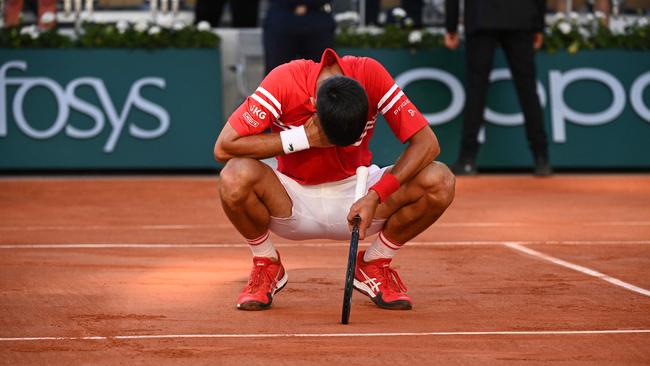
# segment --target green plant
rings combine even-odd
[[[84,22],[72,38],[61,34],[55,30],[40,31],[35,26],[4,28],[0,30],[0,48],[214,48],[218,46],[220,41],[219,37],[211,31],[209,25],[201,23],[197,26],[186,26],[182,23],[162,22],[157,24],[147,23],[139,23],[133,24],[123,21],[114,24],[94,23]]]

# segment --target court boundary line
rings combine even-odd
[[[270,333],[266,334],[252,333],[230,334],[166,334],[99,336],[61,337],[52,336],[48,337],[6,337],[0,338],[0,342],[50,341],[76,341],[99,340],[149,340],[153,339],[224,338],[324,338],[351,337],[392,337],[437,336],[511,336],[524,335],[528,336],[551,335],[596,335],[619,334],[643,334],[650,333],[650,329],[605,329],[601,330],[568,330],[514,331],[450,331],[428,332],[398,332],[376,333]]]
[[[28,225],[24,226],[16,225],[0,225],[0,231],[46,231],[50,230],[57,231],[72,231],[77,230],[81,231],[102,230],[180,230],[203,229],[212,229],[231,228],[232,224],[144,224],[142,225],[36,225]],[[529,227],[540,226],[534,223],[520,222],[450,222],[434,224],[436,227],[445,228],[490,228],[519,227],[524,228]],[[650,221],[594,221],[576,224],[583,227],[604,226],[620,226],[641,227],[650,226]],[[575,224],[571,224],[551,223],[550,226],[577,226]]]
[[[69,243],[65,244],[57,243],[45,243],[41,244],[0,244],[0,249],[117,249],[200,249],[211,248],[215,249],[232,248],[248,248],[248,245],[244,243]],[[560,241],[556,240],[546,241],[512,241],[505,240],[501,241],[414,241],[406,244],[410,247],[455,246],[508,246],[508,244],[527,245],[645,245],[650,245],[650,240],[574,240]],[[281,242],[273,243],[277,247],[347,247],[349,244],[345,242]],[[359,245],[370,245],[366,242]]]
[[[536,258],[585,274],[602,280],[614,285],[645,296],[650,297],[650,291],[605,274],[587,267],[586,267],[551,256],[535,250],[526,247],[518,243],[511,242],[503,245],[517,251],[522,252]]]

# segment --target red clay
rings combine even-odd
[[[275,238],[289,274],[289,285],[277,295],[271,310],[263,312],[238,312],[234,306],[237,293],[245,283],[250,266],[250,253],[219,207],[216,178],[0,179],[0,260],[0,338],[210,334],[215,335],[529,331],[533,334],[382,336],[299,338],[180,338],[132,340],[0,340],[0,364],[145,364],[304,365],[337,364],[522,364],[650,364],[650,333],[614,334],[534,334],[538,331],[650,329],[650,297],[637,293],[508,248],[501,241],[522,241],[530,248],[601,272],[650,290],[650,176],[620,176],[556,177],[548,180],[523,177],[487,177],[458,179],[456,201],[442,219],[399,253],[395,261],[415,303],[413,311],[399,312],[378,309],[367,299],[355,292],[350,325],[339,325],[346,252],[345,243],[326,242],[316,247]],[[38,248],[6,248],[6,244],[56,244],[116,243],[231,244],[235,246],[204,248]]]

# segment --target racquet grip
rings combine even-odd
[[[355,188],[354,203],[366,194],[367,183],[368,177],[369,172],[368,167],[363,166],[359,166],[356,171],[356,184]]]

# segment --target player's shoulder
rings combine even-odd
[[[304,79],[309,73],[310,67],[313,67],[314,62],[309,60],[294,60],[284,64],[279,65],[271,71],[267,77],[282,83],[293,82]]]
[[[343,59],[347,64],[349,68],[358,78],[373,78],[380,77],[385,74],[386,74],[386,70],[382,64],[374,58],[362,56],[345,56]]]

